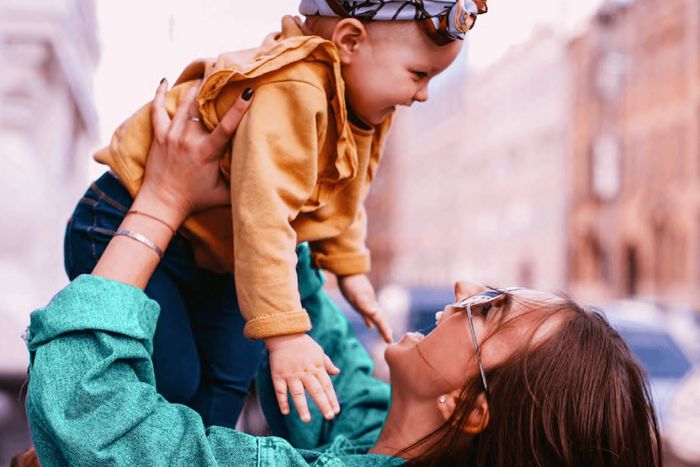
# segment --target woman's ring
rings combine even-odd
[[[189,117],[189,120],[193,122],[200,123],[201,123],[201,119],[198,117]]]

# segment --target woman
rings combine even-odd
[[[343,411],[331,422],[314,410],[311,424],[303,424],[295,414],[282,418],[266,366],[259,375],[260,399],[274,433],[286,439],[256,437],[221,427],[205,428],[199,416],[190,408],[165,401],[155,390],[151,358],[152,338],[159,309],[141,292],[160,259],[152,244],[163,249],[172,238],[172,229],[143,215],[126,219],[120,228],[144,236],[115,236],[91,275],[80,276],[43,309],[33,313],[27,339],[31,358],[27,405],[34,442],[43,465],[358,465],[505,465],[660,466],[660,436],[642,373],[619,336],[597,314],[586,311],[562,297],[524,289],[494,290],[459,282],[455,288],[455,302],[436,316],[437,328],[428,335],[410,334],[385,350],[393,388],[371,377],[372,363],[336,307],[323,292],[321,275],[311,266],[305,245],[301,247],[299,269],[302,299],[315,327],[310,333],[342,371],[334,382]],[[183,104],[170,123],[163,109],[161,88],[152,106],[156,142],[152,147],[143,187],[133,206],[176,227],[191,213],[224,202],[226,190],[217,175],[217,157],[246,107],[241,100],[211,137],[189,121],[195,106]]]

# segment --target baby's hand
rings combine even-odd
[[[363,274],[343,276],[337,277],[340,289],[344,297],[353,307],[357,312],[361,314],[367,327],[370,328],[375,325],[385,341],[389,343],[393,342],[392,331],[386,321],[381,314],[381,309],[376,299],[374,289],[367,276]]]
[[[288,415],[290,410],[287,396],[287,392],[291,393],[294,404],[303,422],[309,422],[311,418],[304,391],[306,389],[326,419],[330,420],[341,411],[337,399],[329,374],[336,375],[340,372],[323,350],[310,336],[304,333],[266,338],[265,343],[269,353],[272,380],[280,409],[283,415]]]

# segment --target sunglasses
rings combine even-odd
[[[473,312],[478,312],[485,318],[488,312],[493,306],[497,306],[503,303],[510,292],[518,288],[507,288],[505,289],[489,289],[480,293],[463,299],[452,305],[454,307],[466,310],[471,337],[480,372],[484,390],[488,396],[488,386],[487,381],[473,322]]]

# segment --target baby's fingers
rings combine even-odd
[[[335,415],[335,411],[330,402],[324,389],[319,380],[320,375],[315,375],[311,373],[307,373],[302,377],[302,381],[306,390],[312,398],[323,415],[327,420],[331,420]],[[320,372],[324,374],[326,372]]]
[[[278,403],[280,410],[283,415],[288,415],[290,411],[288,400],[287,391],[287,383],[283,378],[273,377],[272,379],[273,385]]]
[[[321,372],[318,376],[319,381],[328,399],[335,414],[338,414],[340,411],[340,406],[332,382],[328,373],[326,372]],[[338,372],[333,374],[337,374],[341,371],[333,366]],[[326,356],[329,362],[331,360]]]
[[[311,419],[310,413],[304,391],[304,387],[301,380],[295,377],[287,382],[293,402],[303,422],[308,423]]]
[[[324,359],[324,363],[325,371],[329,374],[334,376],[340,374],[341,370],[337,367],[327,355],[325,355]]]
[[[393,343],[393,332],[389,326],[386,320],[379,314],[375,314],[372,319],[378,330],[381,335],[386,343]]]

